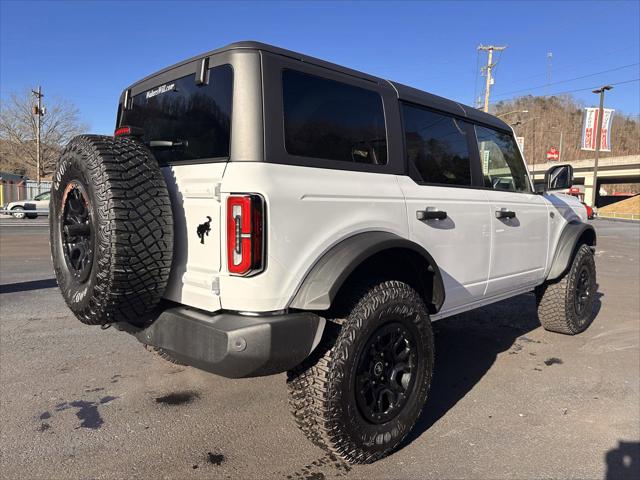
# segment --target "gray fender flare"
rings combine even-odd
[[[436,313],[444,303],[445,295],[441,272],[432,256],[421,246],[411,241],[392,233],[376,231],[358,234],[348,238],[335,245],[319,259],[306,276],[290,303],[288,307],[307,310],[324,310],[328,309],[340,288],[349,275],[364,261],[376,254],[385,250],[394,249],[405,249],[418,253],[426,260],[433,275],[432,304]]]
[[[577,245],[581,238],[586,236],[591,239],[590,244],[596,246],[596,232],[592,225],[578,221],[574,221],[567,224],[560,235],[547,280],[554,280],[559,278],[567,271],[571,264]]]

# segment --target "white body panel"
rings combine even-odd
[[[410,233],[409,238],[422,246],[429,252],[440,267],[446,294],[442,311],[446,311],[481,299],[484,295],[488,278],[491,241],[491,223],[490,208],[485,191],[480,189],[462,188],[442,186],[420,185],[407,176],[398,176],[398,181],[405,196]],[[421,221],[416,218],[416,212],[428,208],[447,212],[447,219]]]
[[[485,190],[491,206],[492,242],[489,277],[485,295],[489,297],[497,295],[524,287],[533,287],[543,282],[548,259],[548,206],[541,195],[493,190]],[[512,219],[502,219],[496,218],[495,212],[503,209],[513,211],[517,216]]]
[[[171,197],[174,222],[174,254],[171,273],[167,289],[164,296],[168,299],[208,311],[220,310],[219,282],[218,278],[221,264],[221,204],[219,198],[219,187],[227,163],[208,163],[203,164],[166,167],[162,169]],[[197,232],[198,226],[208,220],[211,216],[210,232],[202,244]]]
[[[409,237],[404,198],[394,175],[389,175],[253,162],[231,162],[226,169],[222,185],[223,203],[231,192],[261,193],[266,200],[267,264],[264,273],[248,278],[233,276],[223,273],[219,279],[223,309],[260,312],[286,309],[306,275],[322,255],[339,242],[355,234],[367,231],[382,231],[394,233],[404,238]],[[222,252],[227,242],[223,239]]]
[[[368,231],[386,231],[416,242],[430,253],[440,268],[445,288],[445,303],[434,319],[443,318],[530,290],[543,281],[549,270],[560,234],[566,222],[582,219],[583,206],[572,197],[564,195],[534,195],[477,189],[418,185],[410,177],[255,162],[231,162],[176,166],[163,169],[171,193],[175,233],[174,259],[171,276],[165,298],[210,312],[222,309],[252,312],[269,312],[287,308],[307,274],[318,260],[337,243],[353,235]],[[230,276],[226,265],[225,204],[230,193],[260,193],[266,200],[267,263],[265,271],[253,277]],[[418,221],[415,212],[429,207],[446,211],[449,218],[443,220]],[[494,212],[502,207],[515,211],[517,222],[497,220]],[[197,234],[197,226],[211,217],[211,231],[202,244]]]

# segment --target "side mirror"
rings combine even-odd
[[[545,191],[564,190],[570,188],[573,184],[573,167],[570,165],[558,165],[550,168],[545,174]]]

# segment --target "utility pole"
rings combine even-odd
[[[31,90],[37,99],[37,105],[33,109],[33,113],[37,116],[36,127],[36,157],[37,179],[38,192],[39,192],[40,186],[41,176],[40,172],[41,154],[41,117],[44,115],[45,111],[44,107],[42,105],[42,97],[44,96],[42,93],[41,86],[39,86],[37,91]]]
[[[562,161],[563,140],[563,131],[561,131],[560,134],[559,144],[558,153],[558,157],[559,161]]]
[[[594,155],[593,187],[592,207],[595,207],[598,191],[597,182],[598,164],[601,145],[601,137],[603,116],[603,112],[605,91],[613,89],[612,85],[605,85],[598,89],[591,91],[594,93],[600,95],[596,134],[596,147]]]
[[[508,46],[501,46],[487,45],[489,46],[480,45],[476,50],[483,51],[488,51],[488,58],[486,67],[482,68],[486,75],[486,79],[484,99],[484,104],[483,111],[488,113],[489,107],[490,90],[492,83],[493,85],[492,69],[497,65],[493,63],[493,51],[501,51],[505,50]]]

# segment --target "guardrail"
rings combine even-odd
[[[598,212],[597,216],[600,218],[614,218],[621,219],[636,220],[640,220],[640,214],[634,213],[627,213],[607,212]]]
[[[16,213],[21,212],[27,214],[31,214],[48,215],[49,213],[49,209],[27,209],[17,210],[19,211],[14,210],[0,209],[0,214],[12,215]]]

